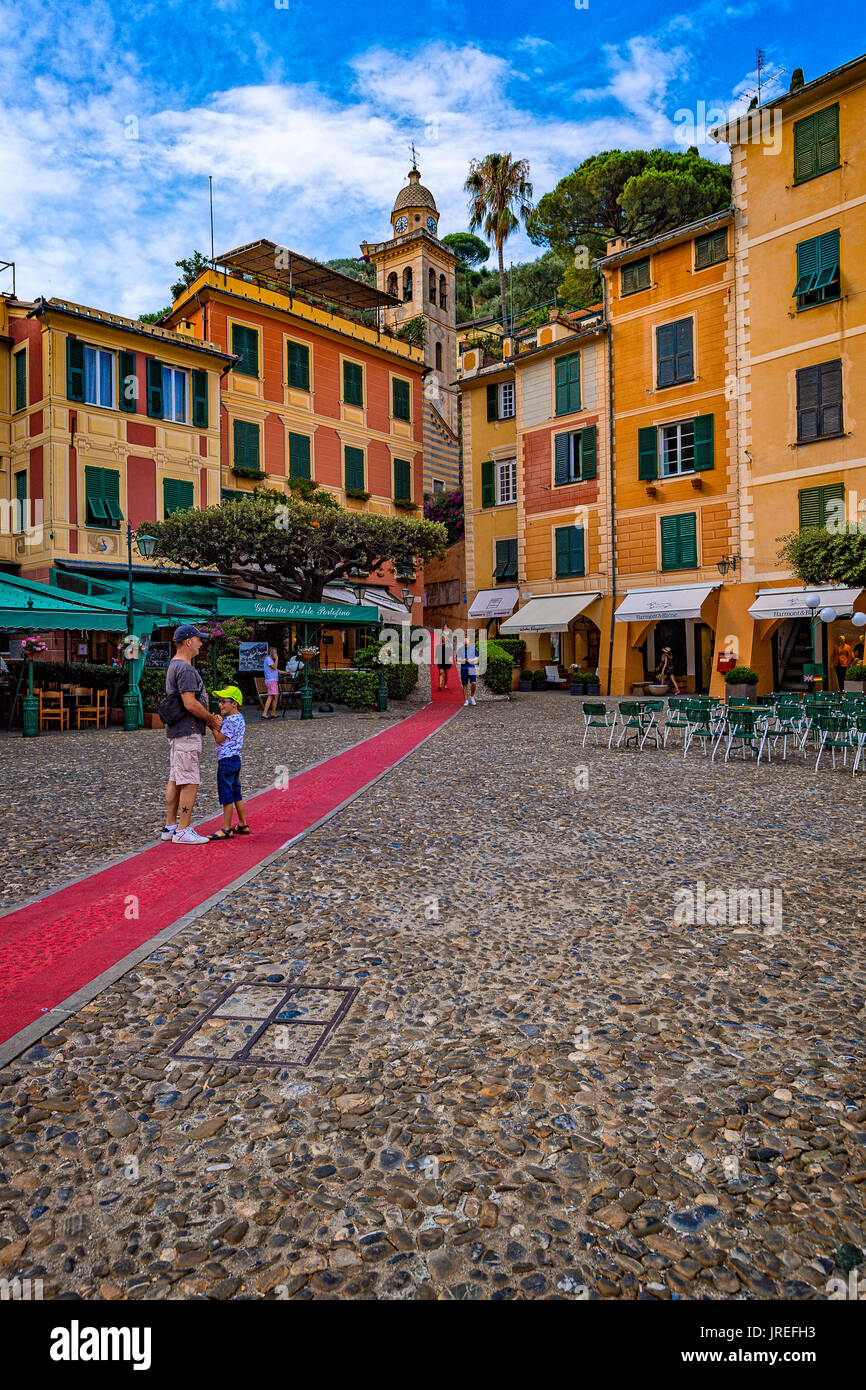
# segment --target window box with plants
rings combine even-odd
[[[851,692],[866,693],[866,664],[855,662],[848,667],[845,675],[844,688],[846,692]]]
[[[232,466],[231,472],[238,478],[245,478],[259,481],[265,479],[267,475],[264,470],[245,467]]]
[[[400,498],[394,498],[394,507],[402,511],[411,512],[418,510],[418,504],[410,499]]]
[[[369,499],[371,495],[367,490],[350,488],[352,489],[346,489],[346,498],[363,502]]]
[[[728,701],[732,698],[754,698],[759,679],[758,674],[751,668],[743,666],[736,666],[725,675],[726,694]]]

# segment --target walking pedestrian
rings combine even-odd
[[[847,670],[854,660],[854,653],[848,642],[847,637],[844,633],[839,635],[831,653],[831,662],[836,673],[838,688],[840,692],[844,691],[844,683]]]
[[[446,621],[441,629],[438,658],[439,690],[446,689],[454,657],[454,648],[453,633]]]
[[[476,705],[475,693],[477,686],[477,678],[478,652],[474,644],[467,636],[460,643],[456,654],[460,669],[460,680],[464,695],[464,707]]]
[[[200,782],[200,758],[203,734],[208,727],[219,731],[221,718],[208,712],[205,684],[193,661],[200,651],[206,635],[190,624],[180,624],[173,633],[176,651],[167,668],[165,680],[165,697],[158,710],[165,724],[170,753],[169,779],[166,788],[166,821],[161,836],[162,841],[185,845],[207,844],[207,837],[198,834],[190,824]]]
[[[671,647],[667,646],[662,649],[662,657],[656,672],[658,684],[666,685],[672,694],[679,696],[680,692],[674,672],[673,654]]]
[[[240,781],[241,757],[245,731],[245,723],[241,710],[243,696],[239,687],[231,685],[214,693],[219,701],[222,722],[220,730],[213,730],[214,739],[218,746],[217,781],[218,798],[223,809],[223,827],[208,838],[214,841],[226,841],[234,835],[247,835],[251,833],[247,822]],[[237,812],[239,825],[232,827],[233,811]]]
[[[263,720],[276,717],[275,713],[269,713],[269,709],[276,710],[279,694],[279,672],[277,659],[278,655],[276,647],[270,647],[267,655],[264,660],[263,667],[267,695],[261,716]]]

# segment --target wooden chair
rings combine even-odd
[[[268,697],[265,678],[262,676],[255,676],[254,678],[256,693],[260,706],[263,710],[266,701]]]
[[[50,724],[57,723],[61,730],[69,728],[69,709],[64,703],[63,690],[47,690],[39,689],[39,726],[41,731]]]
[[[98,690],[90,693],[95,697],[94,703],[84,703],[79,705],[77,711],[77,726],[80,730],[83,724],[94,724],[98,728],[101,722],[107,728],[108,706],[108,690]]]

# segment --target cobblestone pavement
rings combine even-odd
[[[98,868],[101,863],[145,846],[157,838],[164,823],[164,793],[168,772],[167,741],[163,730],[141,730],[133,734],[112,728],[68,733],[42,733],[38,739],[11,738],[0,741],[3,781],[4,834],[0,846],[0,911],[41,891]],[[266,723],[248,711],[243,758],[243,789],[245,796],[273,786],[278,765],[291,774],[342,751],[413,710],[408,704],[391,706],[387,714],[342,712],[302,722],[290,717]],[[216,790],[216,745],[208,735],[203,746],[201,784],[194,823],[220,813]]]
[[[252,879],[0,1073],[0,1275],[43,1278],[46,1295],[122,1298],[822,1298],[855,1268],[866,1290],[864,1008],[861,781],[806,765],[714,765],[668,752],[579,748],[577,699],[535,694],[466,711],[345,811]],[[308,1069],[172,1060],[166,1052],[231,983],[265,982],[358,987],[353,1007]],[[755,902],[722,900],[717,889],[765,891],[762,922]]]

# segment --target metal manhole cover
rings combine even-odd
[[[345,1017],[359,992],[358,988],[318,985],[283,987],[270,984],[238,983],[226,990],[215,1002],[170,1048],[168,1055],[187,1060],[243,1062],[255,1065],[303,1067],[311,1063],[331,1033]]]

